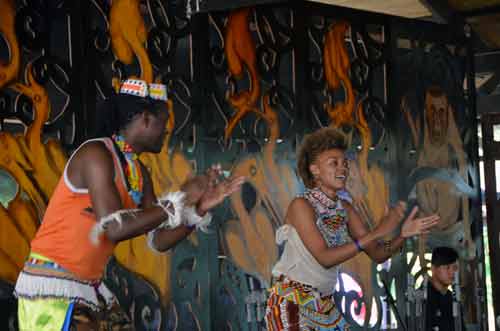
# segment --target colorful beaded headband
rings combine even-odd
[[[147,97],[157,100],[167,101],[167,89],[166,85],[160,84],[148,84],[144,81],[135,79],[127,79],[121,85],[119,93],[122,94],[127,94],[142,97],[144,98]]]

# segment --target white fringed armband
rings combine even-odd
[[[206,233],[208,233],[208,227],[212,221],[212,217],[211,213],[207,212],[203,217],[198,215],[194,207],[189,207],[184,209],[184,224],[188,226],[194,227],[198,230],[200,230]]]
[[[155,246],[153,241],[154,239],[155,233],[158,229],[165,228],[175,228],[182,224],[182,218],[184,209],[184,200],[186,193],[181,191],[167,193],[158,199],[156,205],[161,207],[169,217],[157,227],[147,233],[147,244],[151,250],[157,253],[165,253],[158,250]],[[173,214],[172,211],[172,207],[173,209]]]
[[[107,225],[111,222],[117,222],[121,228],[123,220],[123,216],[127,216],[127,215],[135,217],[135,213],[140,209],[127,209],[125,210],[119,210],[109,215],[103,217],[92,228],[89,236],[91,241],[94,245],[98,245],[100,242],[100,237],[105,230]]]
[[[182,224],[182,217],[184,206],[184,200],[186,193],[181,191],[179,191],[166,193],[158,199],[156,205],[161,207],[169,217],[166,220],[157,227],[159,228],[173,228],[177,227]],[[175,211],[172,214],[171,208]]]

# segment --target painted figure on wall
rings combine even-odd
[[[431,85],[425,91],[424,102],[425,108],[423,112],[424,116],[422,133],[419,124],[412,117],[403,98],[402,107],[411,130],[414,144],[419,152],[417,163],[418,168],[427,169],[434,172],[431,176],[420,181],[416,185],[417,200],[421,208],[421,212],[425,215],[436,213],[440,215],[442,221],[429,236],[429,244],[433,246],[447,244],[459,249],[463,247],[467,248],[467,257],[472,258],[474,253],[470,231],[469,199],[460,188],[464,187],[463,183],[468,183],[466,159],[463,142],[458,129],[453,108],[444,90],[436,85]]]

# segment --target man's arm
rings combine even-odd
[[[77,187],[87,188],[90,196],[97,222],[108,216],[112,215],[123,209],[122,203],[114,181],[115,176],[113,159],[109,151],[102,142],[88,143],[80,149],[71,162],[68,168],[68,175],[73,182],[73,177],[78,182],[82,183]],[[121,222],[115,221],[107,223],[105,230],[106,235],[112,242],[117,242],[129,239],[145,233],[155,228],[169,217],[161,207],[151,205],[147,208],[133,212],[121,214]]]
[[[152,232],[149,236],[152,236],[150,244],[154,250],[162,252],[166,251],[174,246],[185,238],[191,233],[193,229],[184,225],[182,225],[173,229],[160,228]],[[152,208],[156,200],[150,175],[145,166],[141,165],[144,181],[144,188],[143,203],[142,205],[144,209]]]
[[[186,201],[186,207],[191,208],[191,212],[186,213],[186,223],[191,225],[191,227],[184,226],[174,229],[159,229],[153,232],[152,244],[157,251],[165,251],[176,245],[176,244],[191,232],[194,226],[199,227],[201,224],[201,229],[209,224],[211,219],[211,215],[206,215],[208,211],[223,202],[226,197],[240,189],[245,179],[244,177],[239,177],[227,179],[219,181],[221,173],[220,165],[211,167],[206,174],[197,176],[183,184],[182,190],[186,192],[189,198]]]

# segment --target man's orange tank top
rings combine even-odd
[[[40,227],[31,243],[31,252],[45,256],[83,280],[90,281],[96,281],[101,279],[105,267],[116,246],[102,234],[98,245],[93,244],[90,239],[90,232],[97,221],[91,210],[92,205],[88,190],[76,188],[71,184],[67,175],[67,168],[72,159],[70,158],[65,168],[62,176],[51,198]],[[113,141],[109,138],[101,138],[87,141],[102,141],[113,156],[115,172],[115,184],[120,195],[123,209],[138,208],[128,193],[125,179],[119,158],[115,151]]]

